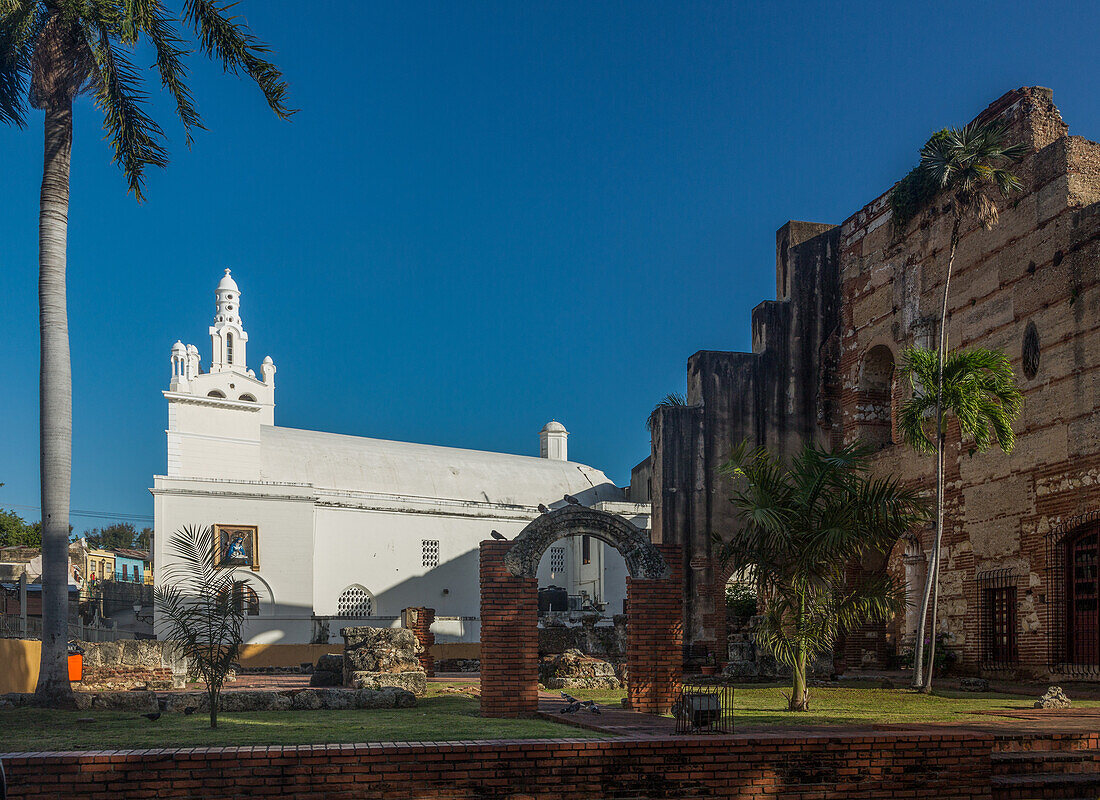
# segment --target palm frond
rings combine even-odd
[[[37,2],[33,0],[6,0],[0,8],[0,122],[24,127],[27,106],[33,44],[42,23]]]
[[[144,169],[149,165],[165,168],[168,163],[168,154],[162,143],[164,134],[160,127],[144,110],[148,97],[140,88],[140,77],[127,56],[117,49],[111,39],[109,30],[100,26],[98,39],[89,43],[95,62],[95,96],[97,104],[104,116],[104,123],[114,151],[114,162],[121,166],[127,178],[130,190],[140,202],[144,199],[143,191]]]
[[[646,423],[646,429],[652,433],[657,422],[660,412],[665,409],[687,407],[687,403],[683,394],[679,393],[669,393],[660,401],[656,405],[648,417]]]
[[[242,18],[227,14],[234,4],[210,0],[187,0],[184,4],[184,21],[191,25],[198,38],[203,52],[220,60],[225,71],[238,75],[242,70],[258,84],[274,114],[283,119],[287,119],[296,112],[287,106],[287,83],[276,66],[264,58],[272,49],[256,38],[249,30]]]

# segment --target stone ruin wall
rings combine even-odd
[[[978,572],[1006,567],[1017,573],[1017,633],[1021,674],[1043,674],[1048,661],[1046,535],[1057,525],[1100,505],[1100,254],[1100,144],[1070,136],[1047,90],[1026,89],[1006,94],[985,115],[1003,113],[1012,126],[1012,135],[1033,149],[1016,168],[1026,189],[1007,202],[999,199],[1000,221],[991,231],[964,224],[951,285],[948,336],[950,347],[989,347],[1009,355],[1026,399],[1016,427],[1017,447],[1010,456],[995,449],[973,455],[954,427],[950,432],[946,460],[946,512],[941,609],[942,628],[954,634],[964,670],[978,669]],[[844,440],[852,441],[884,421],[880,398],[877,419],[868,410],[864,363],[873,347],[884,344],[897,359],[911,345],[934,346],[952,219],[942,203],[911,221],[903,235],[895,235],[886,193],[847,220],[841,228],[842,322],[840,405]],[[905,446],[885,446],[875,457],[877,473],[897,475],[933,495],[935,482],[934,458],[917,456]],[[1029,321],[1036,326],[1040,345],[1039,369],[1033,378],[1026,377],[1022,363],[1023,337]],[[903,579],[902,541],[891,558],[891,573]],[[890,415],[905,395],[895,376]],[[925,551],[931,546],[931,530],[921,536]],[[901,635],[900,621],[891,632]]]

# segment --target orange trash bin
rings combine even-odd
[[[68,655],[68,677],[70,681],[81,681],[82,677],[83,655],[79,653]]]

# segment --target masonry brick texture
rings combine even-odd
[[[405,743],[173,749],[78,753],[3,754],[11,800],[109,800],[113,798],[307,798],[319,800],[539,800],[673,800],[718,797],[740,800],[781,797],[790,800],[899,800],[935,797],[939,800],[990,799],[991,753],[996,749],[1095,749],[1097,737],[1053,736],[1014,742],[988,735],[935,735],[911,733],[860,735],[624,738],[600,741],[562,740],[521,740],[463,743]]]
[[[1006,677],[1061,676],[1055,656],[1072,627],[1064,582],[1065,542],[1100,510],[1100,145],[1069,133],[1049,90],[1033,87],[1007,92],[977,117],[981,120],[1002,119],[1028,152],[1015,169],[1025,189],[1008,200],[997,198],[1000,220],[990,231],[964,221],[952,281],[947,339],[952,348],[991,347],[1009,355],[1025,398],[1014,453],[977,452],[951,427],[946,458],[947,504],[942,568],[940,630],[949,633],[962,670]],[[888,190],[837,226],[790,222],[777,233],[777,300],[763,302],[753,313],[753,353],[696,353],[688,363],[688,407],[661,412],[653,436],[654,526],[663,541],[685,546],[686,634],[688,642],[722,642],[717,586],[724,576],[712,563],[712,539],[735,526],[728,501],[730,486],[717,471],[729,447],[745,437],[784,456],[805,439],[828,445],[861,439],[881,448],[874,457],[874,467],[932,495],[935,463],[897,443],[896,414],[908,391],[896,372],[905,349],[912,346],[935,347],[952,218],[948,199],[940,198],[899,232],[893,223]],[[992,575],[1014,587],[1016,651],[1006,664],[987,664],[989,620],[983,618],[982,582]],[[905,643],[917,612],[912,606],[890,625],[857,632],[840,648],[840,665],[883,667]],[[904,549],[930,550],[930,528],[900,542],[885,568],[904,583]],[[1037,371],[1023,369],[1024,336],[1030,324],[1038,332]],[[915,601],[917,586],[906,587]]]
[[[487,540],[480,545],[481,607],[481,714],[490,717],[514,717],[534,715],[538,709],[538,636],[537,579],[514,576],[504,564],[504,557],[513,543]],[[628,698],[633,709],[647,713],[667,713],[679,692],[682,661],[682,576],[680,548],[662,544],[659,548],[670,566],[670,577],[662,580],[627,578],[627,660]]]
[[[503,559],[511,546],[510,542],[487,540],[480,544],[481,637],[481,714],[488,717],[514,717],[534,715],[538,707],[538,636],[537,578],[515,577],[505,566]]]
[[[430,628],[435,619],[435,609],[422,607],[405,608],[402,615],[406,625],[413,633],[422,649],[418,657],[422,669],[428,677],[435,677],[435,661],[430,649],[435,643],[435,637]]]

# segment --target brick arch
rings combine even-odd
[[[670,573],[669,565],[657,547],[652,544],[647,534],[619,515],[582,506],[568,505],[543,514],[527,525],[514,540],[504,560],[507,568],[513,576],[534,578],[543,555],[550,546],[562,538],[577,535],[587,535],[611,545],[623,556],[630,576],[636,579],[660,580],[668,577]]]
[[[488,717],[514,717],[534,715],[538,710],[538,582],[535,572],[542,554],[556,541],[566,536],[584,534],[595,536],[621,550],[631,575],[627,578],[627,692],[631,709],[649,713],[668,713],[680,686],[683,636],[682,560],[678,546],[652,544],[646,534],[616,515],[576,506],[570,506],[544,514],[527,526],[514,541],[487,540],[480,543],[481,639],[481,714]]]

